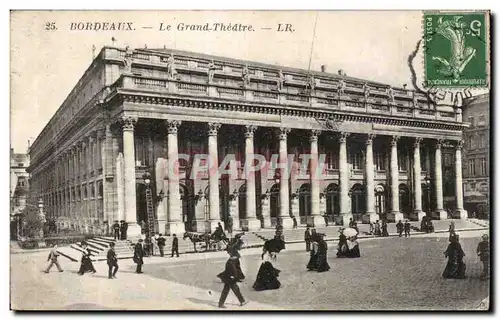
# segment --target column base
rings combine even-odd
[[[280,217],[281,219],[281,224],[284,230],[294,229],[293,228],[293,221],[291,217],[290,216],[286,216],[284,217]]]
[[[421,221],[426,215],[426,213],[422,211],[415,211],[410,214],[410,219],[413,221]]]
[[[257,231],[261,229],[261,221],[256,218],[249,218],[248,221],[248,231]]]
[[[446,220],[448,217],[448,215],[446,211],[441,209],[442,210],[437,210],[433,213],[432,218],[440,220]]]
[[[378,220],[380,220],[380,218],[378,214],[374,213],[375,212],[369,213],[368,212],[362,216],[362,223],[367,224],[374,223]]]
[[[462,219],[467,219],[468,217],[468,212],[466,210],[462,209],[458,209],[454,214],[454,218],[460,219],[464,220]]]
[[[166,235],[171,236],[175,233],[177,237],[182,237],[185,232],[185,225],[183,222],[179,221],[180,222],[168,222],[165,229],[166,229],[165,232]]]
[[[271,217],[264,217],[263,220],[264,228],[272,228],[272,226]]]
[[[349,225],[350,219],[354,218],[352,214],[342,214],[342,224],[344,227],[348,227]]]
[[[323,216],[315,215],[311,216],[308,216],[307,219],[307,224],[308,226],[317,227],[325,227],[326,225],[325,220]]]
[[[234,230],[239,230],[241,229],[240,224],[240,220],[238,216],[237,218],[233,218],[233,227],[232,225],[233,232],[234,234]]]
[[[389,212],[387,215],[387,221],[392,222],[404,221],[404,215],[400,212],[394,211],[396,212]]]
[[[141,226],[134,222],[130,222],[129,224],[128,222],[128,226],[126,234],[127,234],[127,240],[131,240],[132,242],[136,242],[138,239],[143,238],[141,234]]]

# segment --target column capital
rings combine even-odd
[[[217,136],[219,130],[221,126],[221,123],[215,122],[209,122],[208,125],[208,135],[211,136]]]
[[[421,137],[416,137],[414,143],[414,148],[419,148],[421,143],[423,140],[423,138]]]
[[[456,150],[461,150],[464,146],[464,140],[459,140],[455,143],[457,143],[455,147]]]
[[[280,128],[279,129],[279,139],[281,140],[285,140],[287,139],[287,135],[291,132],[291,130],[290,128],[282,127]]]
[[[397,143],[400,138],[399,136],[392,136],[391,139],[391,146],[397,146]]]
[[[106,132],[106,127],[103,126],[103,127],[98,128],[98,130],[96,130],[96,138],[99,140],[101,140],[105,138]]]
[[[177,120],[166,120],[165,122],[167,126],[168,134],[177,134],[178,132],[178,128],[182,123],[181,121]]]
[[[342,143],[346,143],[347,139],[347,137],[351,134],[347,132],[341,132],[339,138],[339,142]]]
[[[88,138],[89,143],[93,143],[95,139],[93,135],[92,136],[92,132],[87,138]]]
[[[437,139],[436,142],[436,149],[441,149],[442,146],[445,141],[442,139]]]
[[[120,120],[122,124],[123,128],[123,130],[128,131],[133,131],[138,119],[137,117],[129,116],[122,116],[122,118]]]
[[[318,138],[322,131],[320,130],[314,129],[310,131],[310,135],[309,137],[311,142],[318,141]]]
[[[365,142],[366,145],[372,145],[373,143],[373,139],[377,136],[374,134],[368,134],[367,136],[367,140]]]
[[[82,140],[80,143],[80,147],[83,148],[85,148],[87,146],[87,142],[86,144],[85,140]]]
[[[246,125],[245,128],[245,138],[253,138],[255,130],[259,127],[251,125]]]

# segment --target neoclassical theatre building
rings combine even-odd
[[[350,77],[343,72],[310,71],[168,49],[137,49],[104,47],[30,148],[31,201],[43,200],[47,216],[57,220],[60,227],[96,233],[104,232],[116,220],[125,220],[129,225],[129,234],[138,234],[140,222],[148,220],[145,188],[152,188],[156,223],[159,232],[169,234],[187,231],[205,232],[231,217],[234,229],[253,230],[272,227],[279,223],[285,228],[292,228],[292,216],[301,224],[323,226],[328,221],[346,225],[351,217],[359,221],[419,219],[426,214],[440,220],[450,216],[464,219],[461,156],[463,122],[460,108],[432,107],[424,94]],[[300,154],[310,154],[313,163],[324,153],[324,173],[317,179],[310,175],[310,167],[301,168],[301,175],[287,175],[287,168],[261,170],[252,175],[243,175],[243,163],[249,154],[263,155],[267,160],[278,153],[281,162],[292,161],[291,169],[300,167]],[[219,164],[229,153],[235,156],[227,165],[238,173],[233,175],[208,172],[192,178],[193,163],[195,154],[206,154],[210,165]],[[166,162],[179,160],[179,170],[169,176]],[[186,160],[180,153],[193,156]]]

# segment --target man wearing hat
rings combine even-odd
[[[218,304],[219,308],[225,308],[224,304],[230,290],[232,290],[238,299],[241,306],[245,305],[247,303],[241,293],[239,288],[237,284],[238,281],[242,281],[244,278],[239,265],[239,258],[240,256],[238,252],[239,248],[238,242],[236,242],[230,245],[229,244],[227,251],[230,256],[225,266],[225,270],[221,273],[217,275],[222,281],[224,285]]]
[[[114,234],[114,240],[119,240],[120,238],[120,226],[117,220],[115,220],[113,226],[112,226]]]
[[[111,279],[116,278],[116,274],[118,270],[117,255],[116,257],[115,247],[115,243],[113,242],[109,244],[110,248],[107,253],[108,276],[108,279]]]
[[[122,240],[126,240],[127,238],[127,234],[128,224],[123,220],[121,220],[120,223],[121,223],[120,228],[121,238]]]
[[[311,249],[311,235],[309,227],[307,227],[305,232],[304,234],[304,238],[306,245],[306,252],[309,252]]]
[[[482,240],[478,245],[477,250],[477,254],[480,258],[480,260],[483,264],[483,274],[482,274],[480,279],[485,280],[489,279],[490,269],[490,250],[489,237],[486,233],[482,236]]]
[[[139,239],[137,244],[135,246],[134,250],[134,254],[133,261],[137,264],[136,273],[141,274],[139,273],[143,273],[142,270],[142,265],[144,264],[143,259],[144,255],[143,244],[143,240],[141,239]]]

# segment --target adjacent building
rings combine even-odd
[[[465,127],[460,108],[430,106],[425,95],[401,88],[350,77],[343,72],[311,71],[168,49],[137,49],[104,47],[30,148],[31,197],[43,199],[48,217],[56,218],[62,228],[73,228],[90,232],[102,232],[116,220],[127,220],[130,234],[139,234],[139,222],[147,220],[145,188],[153,188],[155,217],[160,232],[179,234],[187,230],[201,232],[212,230],[218,222],[232,220],[234,229],[256,230],[282,224],[284,228],[292,228],[292,215],[301,224],[324,226],[326,219],[345,224],[352,218],[359,221],[419,219],[427,213],[438,219],[447,218],[446,196],[453,204],[452,216],[464,218],[462,179],[462,132]],[[262,155],[268,162],[274,155],[302,174],[289,176],[286,168],[259,170],[253,175],[244,175],[243,164],[252,153]],[[213,172],[192,176],[195,155],[205,154],[208,165],[220,165],[228,155],[235,155],[227,164],[237,175]],[[324,173],[317,180],[307,165],[301,167],[300,154],[310,154],[313,164],[324,154]],[[178,170],[170,172],[166,169],[168,162],[180,164]]]
[[[463,181],[464,187],[464,206],[470,213],[474,213],[480,217],[488,217],[489,215],[490,171],[490,143],[489,139],[490,135],[490,106],[489,93],[469,98],[466,102],[463,114],[463,120],[471,124],[464,132],[464,157],[463,166],[464,177]]]
[[[29,187],[29,175],[26,171],[30,164],[29,157],[28,153],[14,153],[14,149],[10,148],[10,188],[11,210],[11,216],[22,212],[26,206],[27,199]]]

